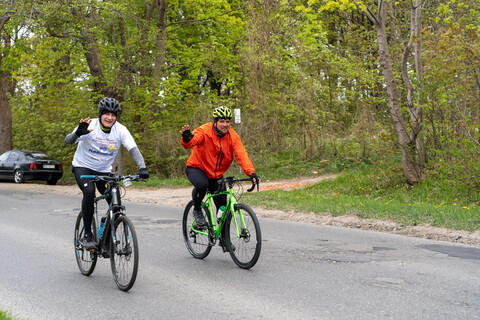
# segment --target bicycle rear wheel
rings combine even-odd
[[[254,266],[257,262],[259,258],[261,250],[261,232],[258,220],[253,210],[247,205],[239,202],[235,207],[235,215],[229,214],[229,217],[226,221],[226,238],[227,248],[233,261],[241,268],[248,269]],[[244,224],[243,226],[241,217],[243,217]],[[236,230],[238,230],[239,234],[238,236]]]
[[[120,290],[127,291],[133,286],[137,276],[139,256],[137,236],[133,225],[130,219],[123,214],[119,214],[115,219],[113,232],[114,238],[110,243],[110,257],[112,274],[115,281]]]
[[[96,250],[88,250],[83,248],[84,234],[84,230],[83,215],[81,211],[77,217],[75,226],[74,241],[75,255],[77,263],[79,269],[83,275],[88,276],[94,271],[96,265],[97,259],[97,254]],[[95,219],[92,219],[92,230],[94,234],[96,229]]]
[[[202,259],[206,257],[210,252],[212,248],[209,239],[207,227],[202,230],[197,230],[194,226],[193,205],[193,201],[190,201],[187,205],[184,211],[183,220],[182,225],[185,244],[188,250],[192,256],[198,259]]]

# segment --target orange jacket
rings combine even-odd
[[[213,123],[206,123],[193,131],[194,136],[187,144],[181,138],[181,144],[186,149],[194,148],[187,162],[187,166],[195,167],[204,171],[207,175],[209,179],[217,179],[222,177],[224,173],[228,170],[235,157],[243,170],[248,176],[255,172],[255,168],[250,160],[238,134],[231,128],[226,135],[220,138],[214,130]]]

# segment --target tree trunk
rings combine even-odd
[[[414,59],[415,73],[419,87],[419,90],[422,90],[423,82],[423,67],[421,57],[422,44],[420,35],[421,31],[421,13],[423,5],[421,0],[412,2],[411,11],[410,40],[404,49],[402,60],[402,77],[407,93],[407,106],[410,118],[412,129],[410,140],[415,147],[416,162],[418,165],[421,176],[425,163],[425,153],[424,138],[422,133],[423,125],[423,109],[420,107],[415,107],[414,96],[414,89],[408,76],[408,58],[410,57],[413,47],[414,55]]]
[[[134,64],[132,60],[132,56],[129,50],[127,43],[127,32],[125,24],[124,18],[120,16],[117,17],[118,22],[119,36],[122,49],[121,55],[117,51],[117,58],[120,63],[120,71],[118,77],[117,82],[121,88],[126,88],[134,84],[134,80],[133,75],[135,73],[134,68]],[[111,41],[115,44],[115,38]]]
[[[166,25],[165,17],[166,11],[166,5],[165,0],[160,0],[158,4],[157,12],[157,25],[156,44],[155,61],[155,65],[153,75],[155,82],[158,83],[164,69],[165,59],[165,47]]]
[[[1,69],[2,63],[5,58],[8,54],[8,48],[10,45],[11,40],[7,33],[5,33],[0,39],[4,44],[5,51],[0,54],[0,154],[11,149],[12,149],[12,117],[11,108],[9,102],[9,97],[14,95],[16,86],[16,82],[10,73]],[[4,25],[8,19],[2,20],[2,25]]]
[[[149,76],[151,69],[150,53],[148,49],[150,47],[146,44],[150,41],[149,39],[150,29],[150,25],[154,12],[158,5],[158,0],[152,0],[149,5],[145,0],[145,17],[144,21],[141,25],[142,32],[141,39],[142,48],[141,53],[141,58],[142,64],[139,69],[140,77],[140,83],[142,87],[146,86],[147,84],[146,82]]]
[[[415,162],[415,149],[411,142],[407,131],[406,124],[401,111],[400,96],[397,86],[390,57],[389,49],[387,45],[387,36],[384,28],[381,25],[377,27],[377,33],[381,66],[387,85],[387,89],[389,100],[389,104],[390,112],[401,151],[401,159],[404,175],[409,184],[414,185],[419,182],[420,178],[418,166]]]
[[[101,64],[101,59],[100,52],[96,38],[89,28],[88,23],[85,26],[84,35],[79,38],[84,49],[87,62],[91,76],[95,79],[93,84],[95,93],[99,93],[105,97],[116,98],[119,102],[123,101],[123,91],[107,85]],[[119,152],[116,157],[112,166],[112,171],[117,174],[123,174],[124,169],[122,152]],[[74,15],[78,15],[79,10],[75,9],[71,10]],[[120,111],[117,116],[117,121],[120,121],[121,113]]]
[[[5,74],[0,70],[0,138],[0,155],[4,152],[12,149],[12,117],[11,110],[8,98],[8,87],[10,87],[9,83],[11,82]]]
[[[415,39],[414,44],[414,48],[415,70],[419,85],[419,89],[423,91],[424,89],[422,54],[422,47],[421,28],[422,30],[421,18],[424,0],[417,0],[413,2],[412,13],[412,35]],[[415,118],[418,122],[417,131],[418,137],[417,135],[416,145],[418,157],[418,162],[423,173],[426,161],[426,157],[425,138],[423,132],[423,108],[415,108]],[[419,102],[424,104],[424,101]]]
[[[386,14],[386,0],[378,0],[378,15],[374,16],[369,8],[363,11],[375,26],[377,35],[381,68],[385,78],[388,96],[388,101],[391,115],[396,135],[401,151],[401,160],[404,176],[408,184],[415,185],[422,179],[422,171],[418,161],[416,149],[417,138],[420,131],[421,119],[421,111],[409,109],[412,121],[413,132],[411,136],[409,135],[401,109],[401,96],[395,78],[391,56],[387,41]]]

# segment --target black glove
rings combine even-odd
[[[190,130],[186,130],[182,132],[183,141],[186,143],[188,143],[194,136],[191,132]]]
[[[259,180],[260,180],[260,176],[258,176],[255,172],[251,174],[250,177],[250,178],[254,179],[256,184],[258,184]]]
[[[149,178],[149,174],[146,168],[140,168],[139,171],[138,176],[142,179],[147,179]]]
[[[79,123],[78,127],[75,133],[78,137],[82,136],[83,135],[89,134],[91,132],[88,129],[89,124],[86,122],[83,122]]]

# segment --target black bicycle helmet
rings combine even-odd
[[[107,97],[102,99],[99,103],[99,118],[103,114],[110,112],[116,115],[116,116],[120,109],[120,105],[118,101],[116,99],[112,98],[107,98]]]

